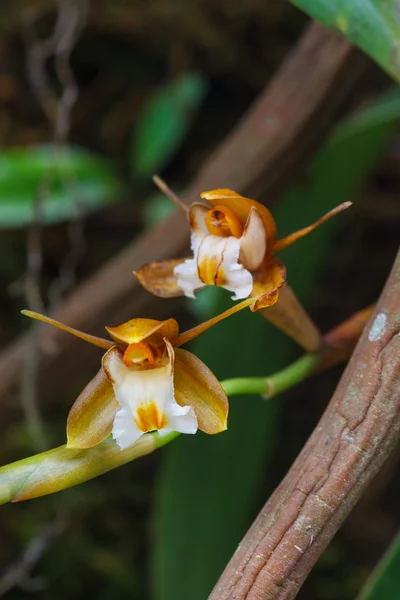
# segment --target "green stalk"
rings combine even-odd
[[[294,386],[306,378],[311,374],[320,358],[318,354],[309,353],[303,356],[287,367],[268,377],[240,378],[233,378],[220,382],[228,396],[243,394],[258,394],[268,399]]]
[[[140,457],[151,453],[176,438],[179,434],[175,431],[164,435],[154,432],[144,436],[131,446],[122,451],[111,438],[90,449],[84,450],[70,449],[65,445],[10,464],[0,468],[0,505],[10,501],[15,502],[50,494],[77,485]]]

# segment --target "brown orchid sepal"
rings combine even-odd
[[[165,436],[173,431],[181,433],[194,434],[199,429],[208,434],[217,434],[227,429],[228,399],[217,379],[207,366],[191,353],[180,349],[180,346],[194,338],[221,320],[250,305],[254,301],[250,299],[236,305],[227,311],[183,333],[179,333],[178,323],[173,319],[162,321],[147,319],[133,319],[116,327],[106,327],[113,341],[91,336],[42,315],[29,311],[21,311],[26,315],[53,325],[78,337],[107,350],[102,359],[102,367],[78,397],[71,409],[67,421],[67,448],[88,449],[100,443],[111,434],[122,450],[133,444],[145,433],[156,431]]]

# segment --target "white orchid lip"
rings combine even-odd
[[[195,204],[191,206],[189,218],[192,232],[191,237],[191,246],[193,253],[193,257],[176,266],[174,270],[178,287],[189,297],[195,297],[196,290],[207,285],[216,285],[224,288],[234,293],[233,300],[246,299],[251,293],[253,288],[253,271],[260,267],[265,256],[267,247],[267,237],[262,218],[254,207],[251,209],[245,225],[240,227],[232,215],[224,213],[219,221],[215,221],[215,214],[216,208],[210,209],[201,204]],[[229,224],[235,235],[226,235]],[[220,235],[214,235],[215,231],[220,231]]]
[[[112,432],[113,437],[122,450],[137,441],[144,433],[155,430],[165,433],[172,430],[184,433],[197,433],[197,419],[193,409],[189,406],[180,407],[175,400],[173,374],[174,351],[169,342],[165,340],[167,352],[156,364],[136,363],[126,366],[122,352],[116,347],[111,348],[103,357],[103,371],[109,379],[113,387],[115,395],[120,407],[115,416]]]

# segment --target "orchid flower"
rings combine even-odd
[[[261,310],[263,315],[302,345],[308,352],[317,350],[322,340],[321,335],[286,283],[286,269],[282,261],[273,254],[292,244],[332,217],[348,208],[352,202],[344,202],[326,214],[314,223],[279,240],[275,220],[266,207],[229,189],[216,189],[199,194],[206,203],[194,203],[187,209],[191,236],[191,247],[193,254],[191,258],[148,263],[134,273],[143,287],[155,295],[162,297],[186,296],[194,299],[196,290],[208,285],[219,286],[233,292],[232,300],[254,297],[255,301],[250,308],[254,311]]]
[[[197,290],[207,285],[220,286],[234,293],[232,300],[254,297],[258,299],[252,309],[273,305],[278,300],[279,290],[286,281],[286,270],[284,265],[274,254],[292,244],[332,217],[350,206],[350,202],[342,203],[314,223],[277,241],[277,230],[274,218],[266,207],[229,189],[216,189],[199,194],[207,203],[195,203],[190,206],[188,212],[193,258],[145,264],[135,274],[142,285],[153,294],[163,297],[170,297],[183,295],[194,298]]]
[[[111,434],[120,448],[124,449],[136,442],[144,434],[151,431],[158,431],[162,434],[172,431],[194,435],[198,429],[209,434],[215,434],[227,429],[228,403],[226,395],[217,379],[204,363],[191,353],[179,347],[221,320],[249,305],[254,300],[246,300],[221,314],[181,334],[175,318],[162,321],[140,318],[133,319],[116,327],[106,327],[112,341],[86,334],[45,316],[26,310],[21,312],[26,315],[57,327],[106,350],[100,370],[79,396],[72,407],[67,420],[67,447],[81,449],[90,448],[98,444]]]

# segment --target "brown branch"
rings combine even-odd
[[[309,152],[325,132],[330,121],[334,118],[339,104],[343,104],[351,88],[355,86],[364,67],[364,58],[342,38],[316,24],[312,24],[254,105],[250,108],[236,128],[209,159],[183,197],[187,204],[197,200],[200,192],[213,187],[230,187],[246,194],[257,184],[259,190],[270,192],[272,183],[287,178],[288,165],[292,166],[305,158],[304,141],[309,140]],[[132,271],[144,263],[182,255],[188,243],[188,230],[184,215],[176,213],[152,230],[146,233],[107,264],[84,284],[78,287],[62,305],[57,316],[63,321],[75,327],[95,332],[105,324],[114,324],[136,315],[148,314],[149,309],[157,307],[160,315],[172,306],[168,301],[158,301],[142,289],[132,276]],[[41,380],[49,389],[41,391],[43,400],[46,394],[53,398],[56,391],[85,361],[93,357],[92,351],[81,344],[78,352],[70,352],[67,362],[64,354],[77,343],[71,337],[46,327],[42,333],[42,347],[53,347],[52,353],[40,354],[40,369],[51,369],[52,377]],[[24,336],[0,355],[0,395],[11,409],[14,405],[13,397],[20,375],[23,355],[28,337]],[[3,424],[6,415],[3,411]]]
[[[350,511],[392,450],[400,434],[400,250],[394,267],[376,308],[362,336],[334,395],[328,407],[302,451],[285,478],[263,508],[229,563],[211,595],[209,600],[288,600],[294,598],[309,572]]]

